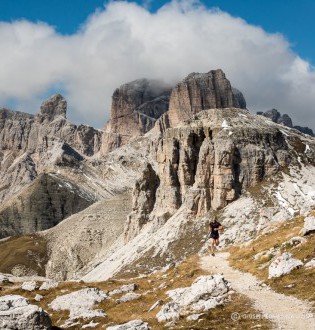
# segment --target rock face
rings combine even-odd
[[[0,206],[0,238],[21,234],[26,234],[48,229],[54,226],[67,217],[84,209],[94,202],[94,197],[90,195],[86,192],[74,182],[69,181],[65,182],[54,176],[49,174],[40,174],[27,188],[23,190],[16,196]]]
[[[261,115],[270,119],[274,122],[291,128],[294,128],[301,132],[309,135],[314,136],[312,129],[305,127],[297,126],[293,126],[292,120],[288,114],[285,114],[281,115],[280,112],[276,109],[272,109],[265,112],[257,112],[258,115]]]
[[[131,138],[137,137],[142,135],[149,131],[154,125],[156,120],[164,113],[168,111],[169,103],[170,87],[160,81],[144,79],[139,79],[123,85],[114,91],[112,98],[111,118],[105,127],[105,131],[102,149],[104,154],[117,148],[129,142]]]
[[[47,330],[52,328],[52,324],[49,315],[41,308],[35,305],[31,305],[27,299],[21,296],[15,295],[6,296],[0,297],[0,323],[1,329],[12,329],[27,330],[31,329],[38,330]]]
[[[173,128],[182,121],[189,119],[195,114],[203,110],[218,108],[229,108],[233,107],[240,108],[246,108],[246,102],[241,92],[232,88],[228,78],[227,80],[222,70],[213,70],[207,73],[191,73],[173,89],[170,100],[169,115],[170,124]]]
[[[269,267],[269,278],[279,277],[289,273],[293,270],[302,266],[303,266],[303,264],[300,260],[292,258],[292,255],[289,253],[284,253],[279,257],[278,257],[273,261]]]
[[[133,224],[129,236],[137,231],[136,227],[141,228],[144,224],[153,219],[161,225],[168,219],[183,205],[200,217],[211,209],[221,209],[239,197],[247,188],[260,182],[265,178],[276,173],[283,167],[288,166],[290,159],[289,150],[284,136],[276,125],[269,125],[267,121],[262,118],[251,115],[248,111],[239,109],[212,109],[199,113],[195,119],[188,120],[179,127],[167,129],[158,142],[158,146],[153,152],[153,157],[157,164],[154,176],[158,176],[159,185],[151,185],[152,190],[156,186],[156,192],[150,191],[149,195],[154,197],[155,203],[151,213],[144,203],[138,204],[138,199],[134,199],[133,212],[129,219]],[[134,189],[134,196],[143,196],[140,187],[147,186],[147,175],[144,174]]]

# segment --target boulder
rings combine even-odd
[[[147,323],[141,320],[132,320],[130,322],[118,325],[112,326],[105,328],[108,330],[148,330],[150,329]]]
[[[41,286],[40,285],[39,290],[48,290],[58,287],[59,283],[55,281],[45,281],[47,282],[43,282]]]
[[[29,291],[33,291],[38,288],[38,286],[36,282],[37,281],[27,281],[29,282],[24,282],[21,287],[22,290]]]
[[[10,276],[3,274],[0,273],[0,284],[7,283],[12,283],[12,281],[10,277]]]
[[[175,321],[179,319],[180,317],[180,306],[175,302],[169,302],[162,306],[161,310],[157,313],[156,317],[159,323],[160,322],[171,321]]]
[[[125,292],[130,292],[134,291],[138,289],[138,285],[133,283],[133,284],[124,285],[117,289],[113,290],[108,293],[110,297],[111,296],[118,294],[121,294]]]
[[[30,330],[30,329],[37,330],[43,330],[52,328],[52,323],[50,318],[48,314],[41,308],[35,305],[31,305],[27,299],[21,296],[17,295],[9,295],[0,297],[0,325],[1,329],[7,329]]]
[[[315,258],[314,258],[308,262],[303,266],[306,268],[315,268]]]
[[[184,309],[188,307],[193,310],[198,311],[202,311],[211,309],[224,302],[225,297],[229,290],[229,285],[227,281],[220,275],[210,275],[206,276],[202,276],[196,279],[190,287],[176,289],[167,292],[168,296],[182,308]]]
[[[108,299],[108,296],[102,291],[96,288],[87,288],[64,295],[58,297],[51,302],[49,306],[55,311],[64,310],[69,310],[70,313],[69,318],[71,320],[75,319],[82,318],[86,319],[96,317],[105,317],[105,312],[100,309],[93,309],[94,305]]]
[[[141,296],[141,294],[137,294],[132,292],[130,292],[124,295],[119,299],[118,298],[117,303],[122,303],[133,300],[139,299]]]
[[[283,253],[282,255],[273,260],[269,267],[269,279],[271,278],[283,276],[283,275],[288,274],[293,270],[299,268],[303,265],[302,261],[292,258],[292,254],[290,253]]]
[[[304,236],[312,233],[315,232],[315,216],[309,216],[304,219],[304,226],[300,233],[300,234]]]

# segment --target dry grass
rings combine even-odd
[[[198,266],[198,257],[194,256],[189,258],[177,266],[170,269],[165,272],[157,272],[148,276],[133,279],[129,278],[118,279],[114,279],[103,282],[88,283],[80,282],[62,282],[57,288],[45,291],[36,290],[32,292],[23,291],[15,285],[6,286],[0,291],[0,295],[13,294],[19,294],[29,299],[32,304],[37,304],[46,310],[51,316],[53,323],[56,327],[61,326],[68,319],[69,311],[61,311],[55,312],[49,308],[49,303],[58,296],[88,287],[95,287],[107,292],[115,289],[125,284],[135,283],[140,287],[136,292],[142,294],[140,299],[119,304],[115,301],[122,295],[117,295],[108,300],[96,305],[95,308],[105,310],[106,314],[106,318],[94,318],[93,322],[99,322],[99,326],[95,329],[100,329],[105,325],[112,325],[127,322],[134,319],[141,319],[149,323],[151,329],[165,329],[165,325],[157,322],[156,317],[159,307],[148,313],[149,308],[158,300],[165,302],[170,301],[165,292],[172,289],[189,286],[199,276],[205,274]],[[231,319],[231,313],[236,312],[242,315],[258,313],[251,306],[250,300],[238,294],[232,294],[232,302],[218,307],[207,312],[201,317],[200,321],[188,321],[182,317],[172,329],[238,329],[251,328],[259,323],[261,325],[260,329],[271,329],[271,323],[264,319],[259,321],[246,318],[243,318],[236,322]],[[42,295],[43,299],[39,302],[35,302],[34,298],[37,293]],[[87,324],[91,320],[80,320],[82,324]],[[77,325],[68,329],[81,329]],[[160,284],[164,286],[159,288]]]
[[[38,275],[43,276],[45,275],[45,265],[47,261],[47,245],[45,239],[39,236],[34,234],[35,235],[28,235],[13,237],[7,240],[0,242],[0,272],[5,273],[11,273],[12,268],[17,265],[23,265],[27,268],[35,271]]]
[[[275,291],[286,294],[293,295],[301,299],[308,299],[315,307],[315,294],[314,290],[310,290],[314,283],[315,279],[315,269],[308,269],[302,268],[295,270],[289,274],[278,278],[268,279],[268,267],[273,255],[266,256],[255,260],[254,257],[257,253],[268,250],[272,248],[279,248],[281,253],[286,252],[292,253],[293,257],[301,260],[305,263],[315,257],[315,234],[304,237],[307,241],[295,247],[288,244],[284,245],[281,244],[298,235],[303,226],[304,221],[304,217],[299,216],[283,223],[276,225],[271,232],[260,236],[247,246],[238,246],[230,248],[230,264],[238,269],[252,273],[270,285]],[[311,213],[315,216],[315,211]]]

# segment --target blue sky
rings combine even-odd
[[[221,68],[234,87],[240,89],[246,98],[248,109],[254,112],[274,108],[291,116],[295,124],[315,127],[314,105],[315,101],[315,49],[313,45],[315,0],[220,0],[204,1],[201,6],[191,0],[156,1],[142,0],[135,2],[118,1],[105,3],[101,0],[0,0],[0,105],[21,111],[37,113],[43,100],[53,93],[62,93],[68,101],[68,117],[72,122],[102,127],[110,115],[112,92],[122,84],[140,78],[162,79],[173,86],[191,72],[206,72],[213,69]]]
[[[209,8],[216,7],[229,13],[234,16],[241,17],[249,23],[263,27],[268,32],[273,33],[278,32],[283,34],[289,41],[293,49],[303,58],[315,65],[315,50],[313,39],[315,32],[315,0],[309,0],[208,0],[201,2]],[[102,0],[0,0],[0,21],[10,21],[22,18],[36,22],[41,21],[46,22],[55,27],[57,31],[63,34],[72,34],[76,32],[80,26],[87,18],[91,14],[96,10],[101,9],[106,1]],[[150,11],[155,11],[169,1],[134,1],[140,4],[146,4]]]

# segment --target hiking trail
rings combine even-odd
[[[274,323],[274,329],[297,330],[295,329],[315,330],[315,316],[312,312],[313,308],[307,301],[300,300],[294,297],[277,293],[267,286],[262,286],[262,282],[249,273],[239,271],[230,266],[227,259],[230,254],[223,252],[217,254],[215,257],[211,256],[204,256],[200,258],[200,267],[204,270],[214,274],[219,273],[223,274],[224,278],[229,281],[231,285],[231,289],[250,298],[255,308],[263,315],[269,319]],[[234,313],[230,316],[237,322],[241,318],[247,316]]]

